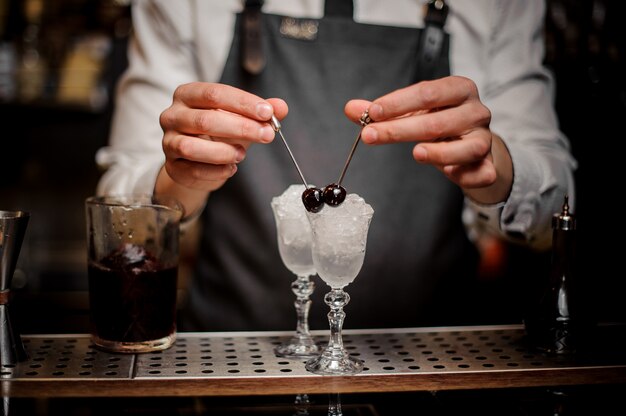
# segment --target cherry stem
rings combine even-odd
[[[281,124],[275,116],[272,116],[270,123],[275,132],[278,132],[282,140],[299,175],[306,189],[309,189],[309,186],[305,179],[301,170],[287,142],[281,130]]]
[[[339,177],[338,181],[336,182],[339,187],[343,180],[349,165],[351,161],[357,147],[360,141],[363,128],[372,122],[372,120],[369,115],[368,110],[365,110],[360,119],[361,129],[353,144],[350,152],[346,161]]]

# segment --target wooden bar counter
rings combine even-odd
[[[258,396],[333,393],[371,393],[437,391],[592,385],[626,385],[626,332],[623,327],[605,327],[600,331],[592,349],[572,357],[550,356],[529,349],[525,344],[523,326],[483,326],[476,327],[416,328],[344,331],[344,344],[352,355],[364,361],[365,371],[355,376],[317,376],[305,371],[303,360],[292,360],[275,357],[273,347],[292,335],[288,332],[179,333],[175,345],[166,351],[141,354],[113,354],[94,349],[88,335],[27,335],[22,337],[29,356],[28,360],[13,366],[3,366],[0,373],[3,397],[31,398],[72,397],[129,397]],[[313,333],[320,342],[326,342],[327,330]]]

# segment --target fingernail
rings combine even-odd
[[[418,161],[425,161],[427,158],[428,154],[426,149],[421,146],[417,145],[414,149],[413,154],[414,158]]]
[[[259,118],[263,120],[267,120],[271,117],[273,113],[273,109],[271,105],[267,103],[263,102],[261,102],[256,105],[256,112]]]
[[[272,141],[274,137],[275,133],[273,129],[270,125],[265,125],[259,129],[259,138],[261,142],[268,143]]]
[[[374,103],[369,107],[368,112],[369,115],[373,121],[375,121],[383,119],[383,109],[381,105]]]
[[[230,164],[231,172],[231,176],[233,175],[237,172],[237,168],[238,169],[236,164]]]
[[[375,128],[369,127],[365,127],[361,133],[361,137],[364,142],[368,144],[372,144],[378,141],[378,133]]]
[[[245,159],[246,155],[246,150],[242,147],[238,147],[236,153],[236,157],[235,159],[237,163],[238,163]]]

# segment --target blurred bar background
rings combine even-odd
[[[94,160],[95,151],[107,142],[115,82],[126,65],[126,44],[132,29],[129,0],[0,0],[0,208],[31,211],[31,219],[13,283],[15,315],[23,333],[87,332],[89,323],[88,310],[84,199],[93,194],[100,174]],[[613,201],[620,194],[623,177],[622,161],[615,147],[626,139],[622,125],[626,117],[626,24],[626,5],[620,0],[548,0],[546,19],[546,63],[554,72],[557,82],[556,106],[563,131],[570,138],[574,154],[579,163],[576,213],[578,217],[579,241],[578,270],[588,282],[598,321],[626,322],[626,309],[621,298],[626,286],[619,260],[622,250],[607,239],[621,235],[621,208]],[[549,271],[550,253],[535,253],[524,248],[487,240],[482,243],[481,279],[474,294],[485,318],[479,324],[520,323],[528,300],[541,286]],[[193,240],[191,236],[185,259],[190,265],[193,255]],[[188,272],[183,263],[181,291]]]

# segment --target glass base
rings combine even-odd
[[[321,355],[308,361],[305,366],[306,370],[312,373],[322,375],[351,375],[356,374],[362,371],[364,366],[362,361],[350,356],[346,351],[332,352],[325,348]]]
[[[176,339],[176,333],[172,333],[172,334],[162,338],[154,340],[141,341],[135,342],[125,342],[106,340],[101,338],[96,335],[92,335],[91,340],[97,347],[110,352],[123,353],[140,353],[164,350],[172,346]]]
[[[320,346],[314,343],[314,341],[309,337],[305,337],[301,338],[296,336],[291,338],[288,342],[281,344],[274,348],[275,355],[279,357],[290,358],[310,358],[319,356],[322,350]]]

